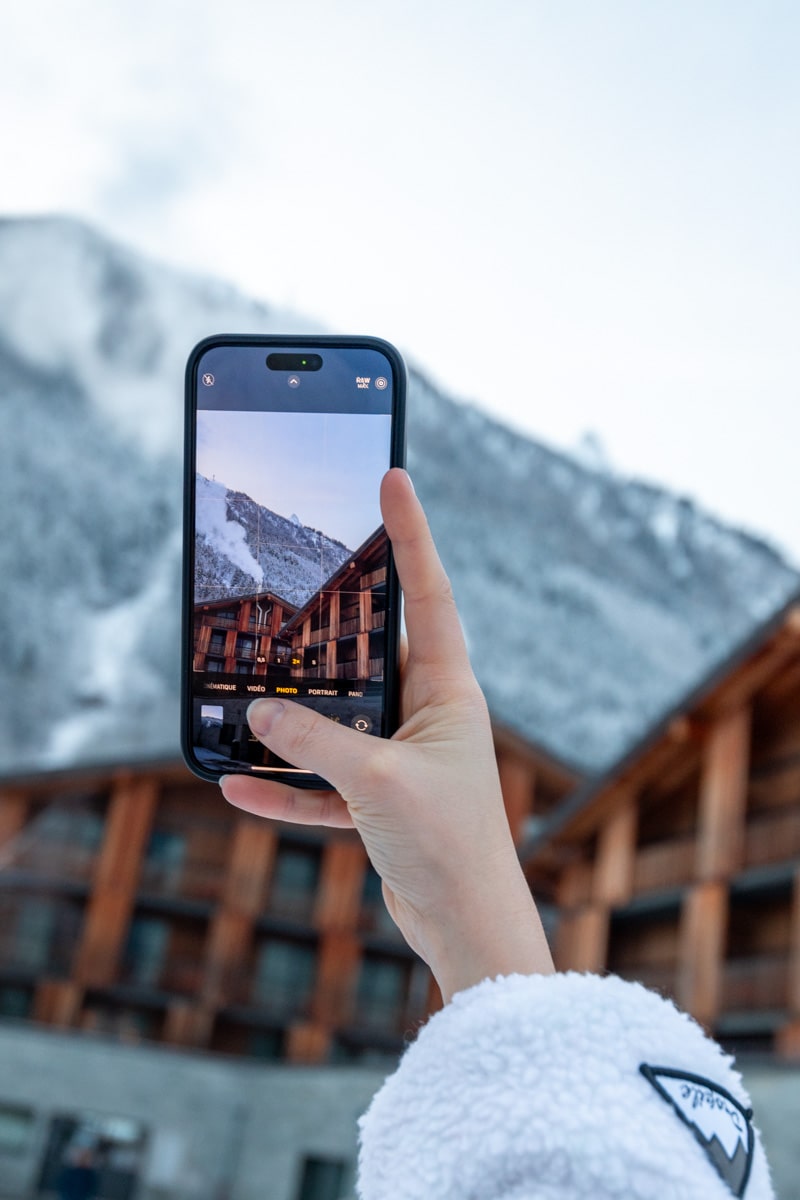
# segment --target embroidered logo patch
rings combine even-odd
[[[742,1197],[749,1177],[754,1149],[754,1135],[751,1123],[752,1110],[743,1108],[727,1091],[706,1078],[668,1068],[641,1064],[639,1070],[690,1129],[712,1164],[735,1197]]]

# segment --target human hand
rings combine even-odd
[[[401,726],[391,739],[367,736],[300,705],[273,699],[256,700],[247,712],[253,734],[279,756],[330,781],[336,791],[310,791],[241,774],[222,777],[221,786],[225,799],[244,810],[281,821],[356,828],[381,879],[387,909],[409,944],[432,968],[444,998],[493,974],[553,972],[553,965],[536,909],[516,855],[502,799],[486,703],[471,669],[450,585],[438,557],[423,512],[406,472],[394,468],[383,478],[380,503],[404,596],[408,646],[401,665]]]

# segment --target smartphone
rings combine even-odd
[[[247,706],[258,697],[284,697],[369,736],[390,736],[397,726],[398,690],[399,587],[379,506],[379,483],[389,466],[404,466],[406,372],[401,356],[391,344],[375,338],[217,335],[199,342],[189,357],[186,373],[185,499],[182,746],[187,766],[202,779],[217,781],[223,774],[247,773],[304,787],[329,787],[325,780],[277,757],[251,735],[246,719]]]

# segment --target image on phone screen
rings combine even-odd
[[[380,351],[367,347],[323,347],[306,359],[291,345],[212,345],[197,357],[193,378],[194,395],[191,563],[191,751],[197,765],[215,776],[235,769],[296,774],[292,767],[272,754],[251,734],[246,719],[247,706],[257,697],[284,697],[308,706],[364,734],[385,735],[391,705],[387,690],[387,624],[391,655],[395,654],[397,604],[388,542],[378,504],[380,478],[397,459],[395,364]]]

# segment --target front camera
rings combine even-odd
[[[295,372],[300,371],[319,371],[323,364],[322,357],[318,354],[297,354],[277,352],[268,355],[266,359],[266,365],[270,370]]]

